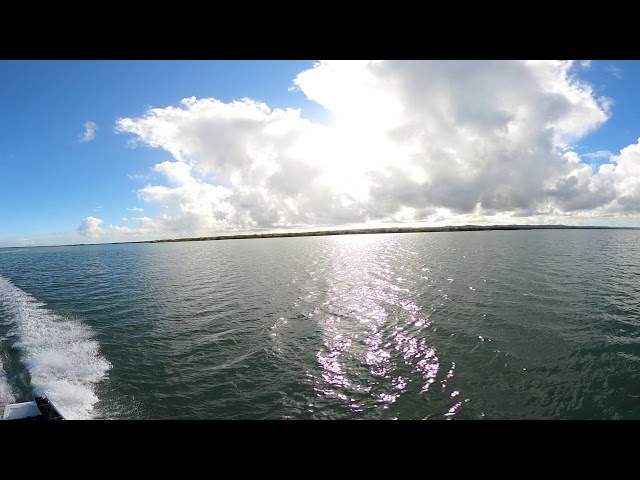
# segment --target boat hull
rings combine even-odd
[[[64,420],[65,418],[51,401],[45,395],[35,397],[34,401],[20,402],[6,405],[3,414],[2,420]]]

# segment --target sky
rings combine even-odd
[[[517,61],[505,60],[121,60],[0,60],[0,247],[139,241],[220,235],[405,226],[540,224],[640,226],[640,60]]]

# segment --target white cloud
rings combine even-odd
[[[143,208],[137,207],[130,207],[132,208],[127,208],[128,211],[137,212],[143,212],[144,210]]]
[[[640,211],[640,137],[638,143],[630,145],[622,149],[619,155],[612,157],[612,164],[601,165],[599,174],[611,179],[616,186],[617,196],[616,202],[610,206],[610,212],[635,213]]]
[[[635,212],[640,208],[640,172],[634,173],[640,149],[637,144],[622,150],[615,162],[597,168],[584,164],[571,146],[609,119],[612,100],[597,96],[593,88],[578,78],[579,68],[589,64],[564,61],[334,61],[320,62],[294,79],[293,86],[332,113],[331,125],[318,124],[306,119],[298,109],[273,109],[249,98],[226,103],[213,98],[187,98],[178,106],[151,109],[139,118],[120,118],[115,131],[132,135],[133,143],[166,150],[174,159],[157,164],[152,171],[164,178],[164,184],[150,183],[137,191],[140,201],[163,208],[162,214],[140,220],[137,227],[110,226],[116,233],[180,237],[211,234],[226,231],[367,225],[397,222],[438,224],[515,222],[526,218],[528,223],[608,218],[612,211]],[[608,151],[582,155],[587,158],[606,158]]]
[[[623,78],[622,75],[623,71],[622,69],[613,65],[607,65],[606,70],[610,72],[614,77],[620,80],[624,79]]]
[[[105,232],[99,227],[104,221],[100,219],[92,216],[90,216],[83,219],[81,226],[76,229],[82,235],[87,236],[93,238],[97,238]]]
[[[142,180],[148,178],[148,176],[147,175],[137,174],[127,174],[128,178],[132,180]]]
[[[86,121],[84,124],[85,131],[83,133],[80,138],[80,142],[82,143],[86,143],[94,139],[95,137],[95,132],[97,128],[97,126],[94,122],[90,121]]]
[[[580,156],[591,159],[603,158],[610,159],[615,154],[612,152],[602,150],[604,151],[599,151],[583,154]]]

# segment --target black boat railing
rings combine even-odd
[[[60,413],[56,407],[52,404],[46,396],[42,395],[43,396],[36,396],[35,398],[36,404],[41,413],[42,414],[33,419],[40,420],[65,420],[64,416]]]

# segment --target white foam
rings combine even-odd
[[[6,373],[4,369],[2,364],[0,362],[0,406],[3,406],[9,403],[12,403],[16,401],[16,398],[13,393],[7,378]],[[0,417],[1,419],[3,409],[0,408]]]
[[[104,379],[112,365],[99,352],[99,343],[93,339],[93,331],[86,325],[79,321],[61,316],[49,310],[32,296],[19,288],[6,278],[0,276],[0,303],[8,312],[9,337],[15,339],[13,346],[21,351],[21,359],[28,369],[31,377],[31,384],[36,395],[45,394],[52,400],[67,419],[92,419],[93,407],[98,400],[95,391],[96,384]],[[2,379],[0,375],[0,403],[2,400]]]

